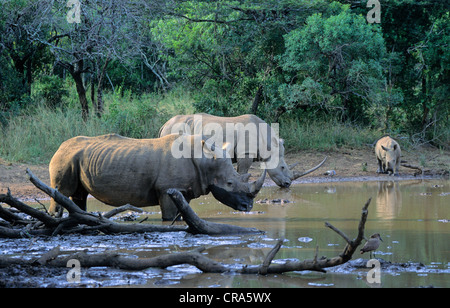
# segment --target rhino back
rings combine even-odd
[[[234,157],[240,155],[245,156],[245,153],[238,153],[237,145],[240,143],[246,144],[250,144],[250,140],[254,140],[258,142],[257,149],[261,146],[266,146],[269,141],[263,138],[264,145],[259,145],[259,133],[260,125],[269,125],[257,116],[251,114],[247,114],[234,117],[223,117],[211,115],[203,113],[192,115],[179,115],[175,116],[165,123],[160,131],[160,135],[162,136],[170,134],[173,127],[177,124],[184,123],[191,130],[184,133],[197,134],[205,134],[204,127],[209,124],[218,124],[221,126],[223,135],[223,142],[230,142],[227,138],[231,137],[226,135],[227,124],[230,123],[234,124],[235,129],[233,133],[234,143],[234,153],[230,153]],[[250,128],[252,126],[245,126],[252,123],[257,130],[246,130],[246,128]],[[241,130],[235,128],[237,128],[236,124],[242,124]],[[245,136],[249,133],[256,135]],[[250,153],[254,155],[259,155],[259,153]]]
[[[110,205],[118,206],[128,203],[138,206],[156,205],[161,191],[179,184],[184,177],[180,175],[180,161],[173,158],[170,152],[174,136],[156,139],[135,139],[123,137],[116,135],[106,135],[97,137],[77,137],[70,140],[59,149],[63,152],[58,157],[66,157],[59,162],[59,167],[73,165],[78,170],[78,174],[73,174],[72,177],[77,177],[87,191],[96,198]],[[188,172],[189,166],[187,159],[184,164]]]

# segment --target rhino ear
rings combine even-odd
[[[384,151],[388,151],[388,149],[382,145],[381,146]]]
[[[241,181],[246,183],[246,181],[247,183],[251,175],[250,173],[245,173],[247,174],[242,174],[240,177]]]
[[[214,145],[209,144],[203,140],[202,141],[202,146],[203,152],[207,158],[211,158],[215,159],[216,158],[215,147]]]
[[[231,143],[227,142],[225,142],[222,147],[222,150],[229,152],[227,151],[231,150]]]
[[[397,145],[396,143],[393,147],[394,152],[396,149],[397,151]]]

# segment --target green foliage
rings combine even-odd
[[[408,135],[412,143],[429,143],[449,148],[450,132],[450,94],[449,13],[445,1],[423,0],[396,0],[381,3],[381,24],[368,24],[366,1],[292,0],[149,1],[92,0],[84,7],[82,24],[68,24],[65,15],[68,9],[64,1],[46,2],[31,0],[0,0],[0,115],[1,137],[9,148],[0,147],[1,155],[16,160],[47,159],[58,143],[76,134],[94,134],[114,132],[133,137],[154,137],[162,123],[174,114],[202,112],[225,116],[254,112],[268,122],[278,122],[289,147],[325,149],[347,145],[358,146],[378,134],[390,133]],[[80,96],[73,83],[74,75],[83,87],[91,111],[103,90],[104,111],[100,120],[93,115],[81,121]],[[62,123],[62,132],[56,125]]]
[[[246,98],[246,91],[251,91],[247,83],[243,81],[233,92],[233,87],[231,83],[225,80],[221,81],[210,80],[205,83],[201,91],[197,91],[194,97],[194,106],[197,112],[203,112],[220,116],[235,116],[247,113],[249,113],[249,107]],[[250,79],[248,83],[252,82]]]
[[[24,97],[26,97],[27,93],[26,89],[23,86],[21,77],[19,73],[10,66],[7,60],[0,55],[0,113],[13,109],[21,108],[23,104]]]
[[[403,95],[405,99],[394,106],[402,116],[397,118],[397,129],[411,134],[414,142],[429,142],[433,144],[448,147],[450,126],[448,96],[449,98],[449,56],[448,49],[450,38],[448,4],[444,1],[423,0],[417,1],[395,0],[392,6],[387,6],[383,13],[382,28],[388,50],[393,50],[394,58],[392,70],[388,70],[389,85]]]
[[[10,161],[29,162],[40,163],[44,162],[48,163],[51,157],[62,142],[74,136],[81,135],[91,136],[108,132],[108,128],[101,123],[98,119],[92,118],[85,122],[79,117],[80,112],[75,109],[70,109],[63,111],[60,109],[50,108],[44,105],[40,105],[26,110],[24,109],[20,114],[8,119],[8,125],[0,134],[2,141],[2,147],[0,147],[0,155]]]
[[[34,88],[35,95],[37,100],[42,99],[45,104],[50,107],[61,107],[63,97],[68,95],[68,91],[64,86],[64,81],[57,76],[51,75],[45,75],[40,78],[38,82],[35,83]]]
[[[286,51],[281,60],[282,67],[286,72],[291,73],[288,83],[280,86],[281,97],[287,104],[286,109],[291,110],[302,104],[322,108],[334,109],[338,108],[342,111],[344,118],[355,119],[364,115],[365,106],[376,104],[381,101],[379,93],[383,92],[384,81],[382,61],[386,55],[384,42],[380,29],[368,24],[362,16],[355,15],[347,7],[343,7],[339,14],[326,17],[319,13],[311,15],[306,21],[306,26],[292,31],[286,35]]]
[[[300,121],[291,118],[283,120],[280,124],[280,136],[284,139],[287,148],[295,150],[313,150],[326,151],[335,150],[342,147],[351,147],[360,148],[372,143],[379,138],[379,132],[368,128],[342,123],[336,119],[330,120],[318,120],[304,119]]]

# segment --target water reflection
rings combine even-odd
[[[392,219],[399,215],[402,205],[402,195],[400,189],[400,185],[398,181],[378,181],[378,188],[376,200],[376,209],[377,217],[384,219]]]

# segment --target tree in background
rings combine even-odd
[[[34,1],[6,0],[0,2],[0,86],[1,90],[0,97],[0,110],[7,110],[12,105],[16,104],[21,105],[31,93],[31,86],[35,72],[43,68],[45,64],[51,61],[48,53],[45,49],[47,43],[56,41],[61,37],[57,36],[51,36],[47,33],[50,31],[49,26],[42,22],[46,17],[47,13],[40,10],[41,3],[45,6],[46,1]],[[44,43],[34,40],[33,37],[40,37]]]
[[[2,112],[23,107],[29,102],[31,85],[36,80],[45,85],[40,88],[52,94],[45,99],[55,106],[64,93],[62,78],[69,76],[76,88],[82,118],[88,119],[90,107],[99,118],[103,112],[103,90],[107,85],[120,94],[124,88],[134,95],[155,92],[167,93],[176,87],[191,91],[197,111],[226,116],[252,112],[268,121],[318,119],[355,123],[380,130],[384,133],[407,133],[420,142],[428,140],[439,144],[448,143],[449,108],[448,69],[449,13],[444,1],[428,0],[394,0],[381,2],[381,23],[374,25],[367,23],[367,1],[345,0],[261,0],[180,1],[172,0],[5,0],[0,2],[0,105]],[[69,14],[76,7],[68,5],[79,4],[79,22],[69,22]]]
[[[314,14],[307,18],[305,26],[292,31],[286,35],[286,52],[280,59],[283,70],[288,73],[286,82],[279,87],[282,105],[277,107],[279,112],[286,112],[301,108],[310,108],[323,109],[341,114],[343,120],[351,120],[364,119],[365,111],[371,106],[380,102],[380,95],[384,90],[383,62],[386,56],[385,44],[379,27],[368,24],[364,17],[352,13],[349,8],[338,6],[336,10],[342,10],[338,14],[326,15],[319,13]]]

